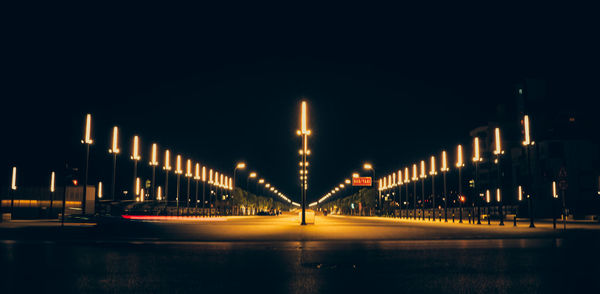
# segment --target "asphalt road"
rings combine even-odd
[[[309,293],[329,292],[364,293],[381,292],[402,293],[599,293],[600,286],[596,279],[600,273],[600,231],[594,227],[573,229],[566,232],[552,230],[543,226],[533,229],[525,227],[498,226],[402,221],[391,219],[340,217],[317,217],[315,225],[299,227],[295,216],[273,217],[228,217],[218,221],[114,222],[94,226],[76,225],[61,229],[52,223],[0,225],[0,293],[125,293],[129,292],[162,293],[218,292]]]

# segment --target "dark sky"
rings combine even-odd
[[[121,185],[129,185],[132,164],[128,158],[131,135],[140,134],[144,146],[142,175],[147,176],[148,149],[151,141],[230,174],[235,162],[241,160],[295,200],[299,200],[297,138],[299,102],[304,98],[309,101],[310,125],[313,130],[309,200],[315,200],[367,160],[373,163],[379,175],[469,140],[469,130],[497,119],[498,108],[514,109],[514,86],[525,78],[538,78],[548,82],[548,102],[577,112],[591,119],[598,96],[597,22],[585,7],[502,6],[478,7],[420,7],[348,6],[336,5],[309,7],[299,3],[283,7],[271,5],[214,7],[16,7],[5,21],[3,68],[2,147],[3,178],[8,179],[10,165],[22,166],[22,186],[46,185],[49,170],[58,169],[65,160],[80,166],[84,153],[80,143],[85,112],[93,113],[95,143],[92,149],[90,183],[100,179],[109,183],[111,162],[107,150],[112,125],[122,127],[122,154],[119,159]],[[595,131],[598,120],[590,119],[586,127]]]

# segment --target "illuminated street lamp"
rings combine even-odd
[[[436,199],[435,190],[435,175],[437,175],[437,173],[435,163],[435,156],[431,156],[430,165],[430,170],[429,174],[431,175],[432,183],[432,209],[433,207],[432,214],[432,218],[435,223],[436,218],[435,213],[436,208],[435,203],[435,197]]]
[[[186,172],[184,176],[187,178],[187,182],[186,199],[186,213],[189,214],[190,198],[190,182],[193,175],[192,172],[192,163],[190,159],[187,160],[186,168]]]
[[[85,157],[85,164],[84,177],[83,190],[82,213],[84,215],[86,210],[87,194],[87,188],[89,168],[89,159],[90,145],[94,142],[91,138],[91,114],[86,114],[86,119],[84,139],[80,142],[85,145],[86,154]]]
[[[198,195],[199,189],[199,182],[201,179],[200,168],[200,164],[196,162],[195,167],[194,179],[196,183],[195,192],[195,209],[197,213],[199,199]]]
[[[444,219],[446,223],[448,221],[447,214],[447,203],[448,199],[447,190],[446,179],[446,175],[449,170],[447,163],[447,155],[445,150],[443,150],[442,153],[442,162],[440,170],[442,172],[443,176],[443,187],[444,195],[443,193],[444,205]]]
[[[140,154],[139,153],[139,138],[136,134],[134,137],[133,144],[132,154],[130,158],[134,161],[133,177],[134,181],[134,188],[135,186],[135,181],[137,177],[137,166],[138,162],[141,158]]]
[[[409,216],[409,202],[410,204],[409,195],[409,190],[408,192],[410,180],[409,169],[409,167],[405,167],[404,172],[404,183],[406,191],[406,203],[407,201],[406,210],[406,217],[408,220]]]
[[[168,184],[169,176],[168,178],[169,172],[172,168],[170,164],[170,152],[169,150],[165,150],[165,159],[164,163],[163,170],[165,170],[165,190],[164,192],[165,206],[168,207],[168,188],[169,188]]]
[[[152,146],[151,155],[151,160],[149,163],[150,166],[152,166],[152,179],[151,186],[150,197],[155,199],[156,200],[155,179],[155,173],[156,167],[159,163],[157,157],[158,157],[157,152],[157,144],[153,142]]]
[[[102,182],[100,182],[102,181],[98,182],[98,188],[97,195],[100,200],[103,196],[103,191]]]
[[[53,171],[51,172],[50,187],[50,200],[49,213],[48,213],[50,217],[52,217],[53,201],[55,190],[55,172]]]
[[[483,160],[480,155],[479,142],[479,138],[475,136],[473,143],[473,157],[472,159],[474,163],[475,169],[475,179],[473,185],[473,187],[475,195],[479,195],[478,188],[478,164]],[[480,209],[481,205],[477,205],[477,224],[481,224],[480,219],[481,210]],[[472,200],[473,206],[474,206],[477,201],[478,197],[477,196]],[[474,215],[474,211],[473,209],[473,213]]]
[[[534,143],[531,139],[530,132],[530,120],[528,115],[524,115],[523,121],[524,133],[524,140],[522,143],[526,151],[526,158],[528,167],[529,181],[529,185],[528,190],[533,192],[533,177],[531,167],[531,159],[530,150]],[[529,195],[528,200],[529,211],[530,219],[530,228],[535,228],[534,221],[534,213],[533,206],[532,195]]]
[[[204,216],[205,212],[204,210],[205,206],[205,189],[207,177],[206,174],[206,167],[204,166],[202,166],[202,174],[201,179],[203,183],[202,196],[202,213]]]
[[[208,200],[209,206],[209,211],[208,215],[211,216],[212,210],[212,187],[211,189],[209,185],[209,196],[208,194],[209,202]],[[212,186],[214,184],[213,173],[213,169],[210,169],[209,172],[209,177],[208,184]]]
[[[495,128],[494,133],[495,134],[494,138],[494,142],[495,148],[493,154],[496,155],[495,163],[497,164],[497,190],[500,194],[501,184],[501,155],[505,153],[502,149],[500,130],[499,128]],[[498,201],[500,218],[500,222],[499,225],[502,226],[504,225],[504,220],[503,203],[500,201]]]
[[[368,163],[364,163],[363,165],[363,169],[368,170],[370,170],[372,173],[372,178],[374,181],[376,175],[375,170],[372,164]],[[378,215],[381,215],[381,188],[378,193]],[[379,181],[381,182],[381,178]]]
[[[419,179],[418,175],[417,164],[413,164],[413,174],[412,178],[413,184],[413,219],[417,220],[417,214],[416,216],[417,211],[417,207],[416,192],[416,184]]]
[[[243,162],[238,162],[234,168],[233,173],[233,192],[235,192],[236,182],[236,174],[237,170],[241,169],[245,169],[246,168],[246,164]]]
[[[116,199],[116,193],[115,195],[116,187],[116,170],[117,156],[120,152],[120,150],[118,146],[118,127],[114,125],[113,129],[112,140],[111,148],[108,150],[109,154],[113,154],[113,175],[112,179],[111,192],[112,200],[115,201]]]
[[[180,177],[183,172],[181,164],[181,155],[177,155],[176,160],[176,167],[175,174],[177,175],[177,179],[176,186],[177,184],[176,191],[176,198],[177,216],[181,215],[180,214],[179,208],[180,196]]]
[[[15,166],[14,165],[12,169],[11,184],[9,192],[11,196],[11,216],[12,218],[14,207],[14,194],[16,193],[17,187],[16,183],[17,179],[17,167]],[[2,202],[0,198],[0,209],[1,207],[1,202]]]
[[[422,202],[421,206],[422,216],[422,220],[425,220],[425,193],[424,182],[427,176],[426,173],[425,161],[423,159],[420,163],[420,174],[419,176],[421,180],[422,186]]]
[[[306,101],[302,101],[301,106],[301,111],[300,128],[301,129],[297,130],[297,134],[302,137],[302,150],[300,150],[300,154],[302,157],[302,170],[303,170],[301,182],[301,195],[302,199],[301,212],[301,225],[306,225],[305,215],[306,205],[306,195],[308,187],[307,184],[307,157],[310,153],[310,150],[308,148],[308,137],[311,133],[311,131],[308,127],[307,109],[307,105]]]
[[[462,145],[459,144],[457,147],[457,159],[456,166],[458,170],[458,185],[459,207],[459,223],[462,223],[462,215],[463,211],[462,206],[463,201],[462,186],[462,176],[461,178],[462,173],[461,172],[464,165],[463,156]]]
[[[257,176],[258,175],[254,172],[252,172],[248,175],[247,180],[246,188],[249,192],[249,183],[250,179],[256,178]],[[259,202],[258,195],[256,195],[256,209],[255,214],[258,213],[259,206]]]

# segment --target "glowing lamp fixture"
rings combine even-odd
[[[464,166],[463,155],[462,145],[458,145],[457,148],[457,158],[456,167],[458,167],[459,168]]]
[[[530,139],[530,124],[529,117],[528,115],[524,115],[523,121],[524,131],[524,141],[522,142],[524,146],[530,145],[532,143]]]
[[[92,144],[93,142],[93,140],[91,138],[91,114],[87,114],[86,117],[86,122],[85,129],[84,138],[81,142],[84,144]]]
[[[133,146],[133,150],[132,154],[131,159],[136,161],[141,159],[140,155],[139,154],[139,138],[136,134],[134,137]]]
[[[170,171],[172,168],[170,164],[170,154],[169,150],[165,150],[165,161],[163,169],[167,171]]]
[[[431,161],[430,165],[431,169],[429,174],[432,175],[436,175],[437,173],[435,165],[435,156],[431,156]]]
[[[495,149],[493,153],[496,155],[504,154],[503,153],[501,146],[500,130],[499,128],[495,128]]]
[[[193,174],[192,173],[192,163],[190,159],[188,159],[187,162],[186,166],[186,170],[185,177],[191,178]]]
[[[421,172],[420,173],[420,178],[422,178],[422,179],[426,178],[425,163],[425,162],[423,159],[420,163]]]
[[[447,172],[449,169],[447,165],[447,158],[446,151],[442,151],[442,165],[440,169],[440,171],[445,172]]]
[[[198,163],[195,164],[195,169],[194,180],[198,180],[197,181],[201,179],[200,172],[200,164]]]
[[[100,182],[102,181],[98,182],[98,198],[102,198],[103,194],[102,186],[102,182]]]
[[[183,173],[181,163],[181,155],[177,155],[176,160],[176,168],[175,173],[177,174],[181,174]]]
[[[121,152],[120,151],[118,147],[118,127],[114,125],[113,129],[112,142],[112,146],[110,150],[109,148],[109,153],[117,154]]]
[[[50,188],[50,192],[55,192],[55,172],[51,172],[51,177]]]
[[[479,138],[477,137],[475,137],[474,140],[474,152],[473,161],[475,162],[482,161],[482,159],[480,156],[479,142]]]
[[[413,175],[412,179],[413,181],[417,181],[419,179],[417,173],[418,173],[417,168],[417,164],[413,164]]]
[[[15,167],[13,167],[12,170],[11,188],[12,191],[17,190],[16,181],[17,172],[17,168]]]
[[[157,144],[155,143],[152,144],[151,160],[149,164],[152,166],[158,166],[157,155]]]

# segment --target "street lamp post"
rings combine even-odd
[[[176,161],[176,167],[175,174],[177,175],[176,186],[176,202],[177,216],[181,215],[180,214],[179,206],[180,196],[180,177],[183,172],[181,168],[181,156],[177,154]]]
[[[422,185],[422,202],[421,206],[422,218],[423,222],[425,219],[425,190],[424,182],[426,178],[425,163],[426,162],[422,160],[420,164],[421,170],[420,176]]]
[[[413,183],[413,219],[417,220],[417,214],[416,216],[417,210],[416,205],[417,207],[416,188],[416,184],[419,179],[417,175],[418,171],[417,170],[417,165],[415,164],[413,164],[413,175],[412,179]]]
[[[84,176],[83,191],[82,214],[85,214],[87,198],[87,187],[88,177],[89,163],[89,159],[90,145],[94,142],[91,138],[91,114],[86,114],[86,122],[84,138],[81,143],[85,145],[86,154],[85,157],[85,165]]]
[[[246,168],[246,164],[243,162],[238,162],[234,168],[233,173],[233,181],[232,186],[233,184],[232,191],[232,196],[234,195],[233,193],[235,192],[236,184],[236,173],[238,169],[244,169]],[[229,205],[231,206],[232,214],[233,212],[233,204]]]
[[[306,195],[308,187],[307,186],[307,157],[310,153],[310,150],[308,148],[308,137],[311,133],[311,130],[308,129],[307,123],[307,105],[306,101],[302,101],[301,106],[301,117],[300,128],[297,132],[298,135],[302,137],[302,150],[299,152],[302,158],[301,187],[302,204],[301,206],[302,210],[301,215],[301,225],[306,225],[305,211],[306,209]]]
[[[249,182],[251,178],[254,178],[258,175],[254,172],[251,172],[247,178],[246,188],[248,191],[249,193]],[[258,213],[259,205],[258,195],[254,195],[256,196],[256,205],[255,214]]]
[[[406,203],[407,201],[406,210],[406,219],[409,219],[409,207],[408,203],[410,203],[409,196],[409,187],[408,183],[410,183],[409,171],[409,167],[405,167],[404,181],[406,192]]]
[[[209,209],[208,213],[209,217],[211,216],[212,212],[212,195],[213,191],[211,186],[212,186],[214,182],[213,175],[213,169],[210,169],[209,172],[209,182],[208,180],[209,186],[209,193],[208,198]]]
[[[448,173],[447,159],[446,150],[442,151],[442,165],[440,171],[442,172],[443,176],[443,182],[444,211],[444,221],[448,223],[447,212],[447,205],[448,197],[447,192],[446,177],[447,171]]]
[[[431,168],[430,173],[432,180],[432,209],[433,207],[432,214],[432,218],[434,222],[436,221],[435,210],[436,210],[435,201],[436,196],[435,195],[435,176],[437,173],[435,165],[435,157],[433,156],[431,156]]]
[[[137,166],[138,162],[141,158],[141,156],[139,154],[139,138],[136,134],[134,137],[133,146],[133,151],[131,157],[131,158],[134,162],[133,177],[134,183],[133,185],[135,190],[135,183],[137,176]]]
[[[55,172],[53,171],[51,172],[50,191],[50,203],[48,216],[52,217],[53,203],[54,196],[55,190]]]
[[[483,160],[482,159],[480,155],[479,142],[479,138],[475,136],[474,141],[474,155],[473,160],[475,167],[475,180],[473,186],[476,197],[475,196],[473,200],[473,204],[474,206],[476,201],[477,203],[477,199],[479,199],[478,186],[478,163]],[[481,223],[480,219],[481,209],[481,205],[477,205],[477,224],[480,225]]]
[[[366,162],[363,166],[363,169],[368,170],[370,170],[372,173],[372,177],[374,181],[375,178],[375,174],[376,176],[375,170],[372,165],[373,164],[367,163]],[[381,209],[381,189],[378,189],[378,215],[380,215]],[[381,180],[378,181],[381,182]]]
[[[458,145],[457,148],[457,159],[456,166],[458,170],[458,185],[459,207],[459,223],[462,223],[462,215],[463,211],[462,206],[462,202],[463,197],[462,192],[462,179],[461,174],[462,168],[464,165],[463,158],[462,145]]]
[[[201,178],[200,173],[200,164],[196,162],[195,169],[194,179],[196,183],[195,190],[195,213],[197,213],[199,199],[198,195],[199,191],[199,182]]]
[[[150,166],[152,166],[152,177],[150,197],[154,199],[156,202],[157,198],[155,187],[155,180],[156,166],[158,166],[157,153],[157,144],[153,142],[152,147],[151,156],[151,160],[149,163]]]
[[[524,127],[524,141],[522,142],[525,148],[526,152],[526,158],[528,167],[529,183],[528,191],[533,191],[533,178],[531,166],[530,151],[531,146],[535,143],[530,139],[530,123],[528,115],[524,115],[523,121]],[[535,228],[534,219],[534,214],[532,198],[532,194],[528,194],[528,202],[530,218],[530,228]]]
[[[206,174],[206,168],[204,165],[202,168],[202,181],[203,185],[202,192],[202,215],[205,215],[205,195],[206,179],[207,181]]]
[[[401,186],[403,183],[402,178],[402,174],[401,170],[398,170],[397,172],[398,178],[398,182],[397,180],[396,184],[398,188],[398,202],[400,210],[400,218],[402,218],[402,203],[401,190]]]
[[[186,214],[189,214],[190,202],[190,181],[192,177],[192,164],[190,159],[188,159],[187,162],[186,167],[186,171],[185,176],[187,179],[186,201]]]
[[[116,170],[117,156],[120,152],[120,151],[118,147],[118,127],[114,125],[113,129],[112,144],[112,148],[108,150],[110,154],[113,154],[113,170],[111,188],[111,192],[112,200],[115,201],[116,199],[116,193],[115,195],[116,187]]]
[[[496,155],[495,163],[497,164],[497,198],[499,207],[500,221],[499,225],[502,226],[504,225],[504,220],[503,203],[500,197],[500,190],[502,185],[501,180],[501,161],[500,163],[501,156],[504,152],[501,145],[500,128],[495,128],[495,149],[493,153]]]
[[[168,198],[169,184],[168,186],[169,180],[169,176],[168,178],[169,172],[172,168],[170,164],[170,152],[169,150],[165,150],[165,159],[164,163],[163,170],[165,170],[165,188],[164,192],[165,206],[165,210],[169,209],[168,208]]]

